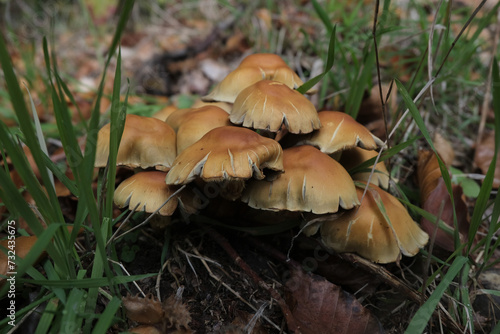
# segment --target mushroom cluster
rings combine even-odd
[[[351,117],[343,112],[331,111],[318,112],[309,99],[295,90],[303,83],[297,75],[279,56],[271,54],[254,54],[245,58],[238,67],[223,80],[195,108],[170,110],[165,120],[131,115],[127,116],[121,144],[119,148],[117,164],[143,169],[119,185],[115,194],[115,202],[118,206],[171,216],[179,206],[184,213],[194,214],[202,207],[213,207],[231,201],[233,208],[248,207],[264,212],[286,212],[286,218],[290,213],[326,215],[323,224],[305,229],[309,236],[319,231],[324,244],[339,252],[355,252],[375,262],[386,263],[399,260],[402,254],[413,257],[427,242],[428,237],[413,220],[400,202],[384,190],[389,184],[389,176],[383,162],[378,163],[369,185],[354,180],[367,181],[369,173],[360,172],[351,176],[346,170],[371,158],[384,143]],[[109,126],[103,128],[99,134],[96,166],[103,167],[108,159]],[[197,194],[204,194],[209,203],[201,203]],[[176,195],[176,191],[183,185],[187,188]],[[365,187],[368,195],[360,201]]]

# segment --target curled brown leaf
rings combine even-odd
[[[453,208],[451,198],[441,173],[436,155],[431,151],[420,151],[419,156],[417,170],[417,175],[420,191],[421,205],[423,209],[439,218],[451,227],[454,227]],[[452,192],[461,242],[467,238],[469,226],[469,215],[462,188],[460,185],[452,185]],[[452,251],[455,249],[454,236],[441,229],[436,228],[436,221],[432,222],[422,217],[421,226],[431,237],[436,232],[434,243],[445,250]]]
[[[292,270],[291,277],[286,284],[287,292],[286,290],[285,299],[291,310],[301,333],[307,334],[308,333],[355,334],[370,334],[383,333],[384,331],[379,321],[352,295],[321,277],[313,274],[307,274],[300,270]]]

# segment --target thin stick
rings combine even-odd
[[[272,297],[276,300],[282,311],[287,321],[288,328],[294,332],[299,329],[294,318],[290,309],[286,303],[283,298],[277,291],[262,280],[248,265],[238,254],[225,238],[219,233],[213,229],[206,226],[201,227],[219,244],[240,268],[259,286],[263,288],[270,293]]]
[[[442,63],[439,68],[434,77],[435,78],[438,76],[449,56],[459,39],[463,33],[480,10],[486,2],[488,0],[482,0],[481,2],[468,19],[464,26],[462,28],[450,47]]]
[[[381,75],[379,57],[378,47],[376,35],[376,28],[378,19],[379,7],[379,0],[376,1],[372,33],[374,44],[375,54],[376,58],[377,76],[379,90],[379,94],[381,103],[384,125],[385,134],[387,139],[387,145],[390,146],[390,142],[388,136],[387,114],[386,105],[383,95],[381,79]]]
[[[231,287],[221,280],[221,278],[214,274],[208,265],[206,261],[205,262],[206,257],[202,256],[196,248],[192,247],[192,251],[197,255],[198,255],[200,260],[212,278],[221,284],[229,291],[234,294],[237,298],[256,312],[260,311],[250,303],[243,298],[238,292],[231,288]],[[264,319],[270,324],[277,329],[281,331],[281,328],[266,316],[262,315],[263,320]],[[215,263],[215,261],[211,260],[211,261]]]

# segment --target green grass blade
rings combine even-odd
[[[0,142],[8,154],[18,173],[26,186],[27,189],[33,197],[41,214],[45,219],[54,218],[50,209],[51,205],[46,195],[36,177],[22,149],[16,142],[9,130],[3,122],[0,122]],[[35,225],[33,232],[40,233],[43,229],[39,223],[38,224],[34,223]]]
[[[100,106],[107,69],[117,47],[134,4],[134,0],[128,0],[124,2],[117,27],[110,47],[109,52],[97,93],[95,105],[91,115],[88,131],[83,162],[80,167],[81,179],[79,180],[83,183],[87,180],[92,179],[94,168],[97,138],[100,115]],[[113,274],[107,261],[105,248],[106,242],[101,229],[101,219],[97,206],[95,205],[96,201],[90,184],[86,184],[81,191],[81,201],[87,205],[79,206],[79,210],[88,210],[89,216],[95,236],[97,247],[94,259],[94,265],[92,269],[92,278],[98,278],[102,277],[104,271],[109,282],[113,279]],[[87,303],[85,313],[94,313],[98,295],[98,289],[90,289],[88,292]],[[92,321],[90,320],[85,322],[83,332],[91,332]],[[102,224],[106,225],[107,222],[103,219]]]
[[[498,156],[498,152],[500,148],[500,72],[497,59],[495,58],[493,62],[492,79],[493,108],[495,115],[495,143],[494,152],[491,163],[489,167],[477,198],[470,224],[468,240],[469,241],[468,252],[471,248],[477,231],[482,222],[482,217],[488,205],[491,190],[492,190],[493,181],[495,174],[496,163]],[[491,231],[489,231],[487,236],[490,236]]]
[[[312,0],[312,4],[318,16],[327,30],[328,34],[331,34],[334,29],[334,27],[330,19],[328,14],[324,9],[317,1],[318,0]]]
[[[44,303],[53,298],[54,298],[54,294],[50,293],[46,295],[44,295],[46,292],[43,292],[38,295],[43,295],[41,298],[37,299],[28,305],[22,308],[16,312],[16,319],[20,319],[21,317],[34,309],[40,305]],[[5,328],[5,327],[10,319],[6,317],[0,321],[0,328]]]
[[[311,79],[296,89],[302,94],[304,94],[315,85],[322,80],[325,75],[327,75],[332,68],[334,63],[335,50],[336,32],[336,25],[331,32],[329,45],[327,59],[325,69],[322,73]]]
[[[365,91],[372,78],[372,71],[374,67],[375,63],[375,49],[373,46],[363,57],[363,64],[357,76],[354,81],[351,85],[347,99],[345,108],[345,112],[351,116],[356,119],[358,113],[360,108]]]
[[[45,334],[49,332],[49,328],[53,325],[52,323],[54,319],[58,306],[59,300],[56,298],[51,298],[53,299],[49,300],[44,310],[37,327],[35,334]]]
[[[41,128],[41,124],[38,115],[37,111],[30,92],[28,88],[26,87],[29,96],[31,107],[32,112],[34,120],[36,133],[40,146],[40,148],[45,155],[48,156],[48,150],[45,142],[44,135]],[[53,175],[49,168],[48,173],[52,188],[54,188],[54,193],[55,191],[54,177]],[[44,158],[44,165],[46,160]]]
[[[396,83],[400,93],[404,101],[419,129],[436,156],[443,179],[449,195],[452,206],[453,218],[455,228],[458,232],[458,222],[456,214],[455,205],[452,188],[451,178],[448,170],[445,164],[440,157],[435,148],[433,142],[417,107],[411,98],[408,92],[400,81],[396,79]],[[455,233],[454,236],[455,248],[459,248],[458,247],[460,243],[459,237],[459,233]]]
[[[419,136],[414,136],[414,137],[391,148],[385,151],[381,156],[378,162],[382,162],[401,152],[403,150],[410,146],[417,140],[421,137]],[[357,166],[352,168],[348,172],[352,175],[365,170],[365,169],[369,169],[370,172],[372,167],[377,157],[373,157]]]
[[[14,72],[12,64],[2,35],[0,38],[0,64],[2,68],[10,99],[17,116],[21,130],[25,137],[27,145],[30,149],[37,166],[38,166],[43,183],[46,185],[50,185],[50,178],[44,164],[39,141],[32,123],[31,118],[24,100],[24,97],[21,91],[19,83]],[[39,207],[50,221],[63,221],[63,216],[59,207],[50,205],[47,203],[36,202]],[[50,199],[56,198],[55,191],[50,187],[46,187]],[[41,201],[40,193],[34,194],[32,193],[33,197],[37,196]],[[45,204],[45,207],[40,207]]]
[[[421,306],[412,319],[405,332],[405,334],[412,334],[423,333],[429,321],[441,298],[467,261],[467,258],[461,256],[456,257],[448,271],[427,301]]]
[[[116,175],[118,150],[125,124],[128,95],[128,91],[123,104],[120,103],[121,71],[121,47],[117,57],[117,62],[114,81],[111,110],[109,154],[106,181],[106,199],[104,211],[104,216],[112,220],[113,210],[113,204],[114,190]]]
[[[118,276],[114,277],[110,280],[104,277],[98,278],[91,278],[60,280],[34,280],[30,279],[18,278],[16,279],[21,283],[37,285],[42,285],[46,287],[56,287],[66,289],[77,288],[81,289],[90,288],[97,288],[107,286],[113,286],[113,285],[129,283],[135,281],[155,276],[158,274],[156,273],[149,274],[145,274],[130,276]]]
[[[42,233],[44,228],[43,227],[38,220],[38,219],[16,187],[9,175],[3,168],[0,168],[0,192],[2,200],[6,205],[10,211],[13,216],[18,217],[23,213],[23,217],[28,221],[37,223],[32,226],[33,231],[38,235]],[[0,136],[2,132],[1,126],[4,123],[0,123]]]
[[[410,208],[429,221],[430,223],[435,224],[437,218],[436,216],[417,206],[407,201],[401,200],[399,201],[401,201]],[[447,224],[442,220],[440,219],[438,223],[438,228],[442,230],[448,234],[453,235],[455,234],[455,229]]]
[[[18,262],[17,273],[18,276],[22,276],[28,268],[32,266],[40,256],[44,250],[49,250],[51,242],[58,229],[65,225],[62,224],[51,224],[39,235],[37,240],[25,258]],[[54,261],[60,260],[61,259],[55,258]]]
[[[85,306],[86,300],[86,293],[84,290],[77,288],[73,288],[69,294],[64,310],[61,322],[60,329],[62,333],[77,333],[82,327],[83,316],[82,317]]]
[[[95,326],[92,332],[94,334],[105,334],[113,322],[114,317],[116,313],[119,309],[121,305],[121,299],[117,298],[118,297],[113,297],[106,307],[104,311],[100,316],[98,321]]]

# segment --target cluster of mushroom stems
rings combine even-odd
[[[305,227],[304,232],[308,235],[314,235],[319,231],[324,245],[338,252],[354,252],[375,262],[384,263],[399,261],[401,254],[414,257],[428,241],[428,236],[411,217],[405,207],[393,196],[387,192],[390,178],[383,162],[378,163],[369,183],[370,172],[366,171],[349,176],[348,170],[377,155],[377,150],[385,144],[345,112],[333,111],[318,111],[308,98],[296,90],[303,82],[281,57],[273,54],[254,54],[247,57],[199,103],[188,109],[167,108],[155,117],[127,115],[116,164],[142,170],[122,182],[115,191],[115,204],[138,211],[155,212],[164,216],[172,216],[177,209],[189,214],[197,214],[193,189],[202,189],[208,185],[220,190],[208,205],[216,206],[223,201],[241,204],[265,213],[284,212],[292,214],[321,216],[320,223]],[[96,167],[105,167],[108,161],[110,127],[109,123],[99,131]],[[182,185],[187,185],[185,189],[167,201]]]

